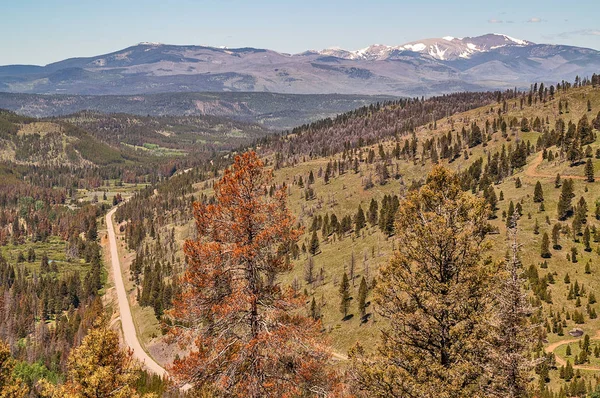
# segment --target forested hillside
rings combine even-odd
[[[101,217],[110,205],[121,204],[115,216],[119,236],[133,255],[127,262],[138,332],[150,354],[166,364],[175,361],[173,375],[178,383],[191,382],[204,393],[218,396],[224,383],[235,380],[234,395],[253,390],[252,396],[276,396],[290,387],[285,380],[274,381],[267,393],[260,392],[270,375],[261,364],[243,379],[236,369],[259,352],[270,358],[267,366],[305,386],[296,390],[343,396],[403,396],[407,390],[418,396],[434,392],[439,396],[505,396],[507,386],[526,389],[541,397],[583,396],[596,390],[600,361],[597,264],[600,253],[600,189],[595,176],[600,160],[600,81],[595,77],[548,86],[533,84],[527,92],[466,93],[429,99],[412,99],[378,104],[257,141],[253,146],[265,163],[249,154],[235,158],[235,168],[228,169],[236,153],[202,153],[196,158],[163,153],[143,162],[124,146],[143,143],[176,150],[168,134],[150,143],[148,131],[139,126],[139,136],[121,137],[135,125],[178,130],[184,140],[194,133],[174,120],[80,113],[67,120],[36,120],[3,113],[3,138],[12,146],[30,134],[61,136],[64,148],[84,140],[101,140],[122,159],[113,164],[96,163],[80,154],[68,164],[38,162],[33,151],[24,158],[8,155],[1,170],[0,225],[2,296],[0,335],[16,360],[13,381],[36,394],[82,387],[75,370],[92,341],[83,339],[90,328],[98,338],[116,341],[98,315],[111,309],[103,309],[107,281],[100,250],[103,237]],[[248,273],[238,274],[259,298],[256,313],[265,312],[265,322],[239,324],[240,337],[232,339],[230,322],[245,322],[245,298],[229,276],[238,260],[261,264],[259,283]],[[448,268],[447,288],[437,289],[436,275],[416,272],[440,257],[427,249],[459,244],[462,249],[443,255],[460,269]],[[124,368],[120,383],[141,391],[165,392],[165,385],[132,367]],[[207,350],[198,358],[171,345],[191,338]],[[520,379],[499,383],[511,370],[506,355],[518,358]],[[229,352],[224,363],[216,348],[237,344],[244,357]],[[211,373],[194,373],[204,360],[222,364]],[[248,207],[238,203],[241,187],[253,187]],[[238,228],[260,218],[259,229],[247,236]],[[243,241],[261,238],[247,255]],[[45,142],[44,151],[56,149],[58,140]],[[384,358],[406,358],[410,365],[402,365]],[[519,313],[514,324],[507,325],[511,311]],[[519,308],[502,305],[514,299]],[[435,316],[440,311],[453,315],[448,318]],[[421,333],[433,340],[418,341]],[[429,369],[425,377],[415,369]],[[236,378],[222,376],[235,371]]]
[[[380,271],[396,250],[404,251],[399,239],[395,215],[405,198],[420,189],[431,166],[441,164],[457,173],[462,190],[484,200],[490,211],[485,241],[492,246],[480,257],[499,267],[510,247],[506,230],[515,227],[524,282],[531,311],[526,322],[540,326],[540,334],[529,336],[538,342],[531,351],[536,359],[531,384],[539,396],[580,396],[595,389],[600,350],[595,292],[598,288],[596,265],[600,251],[597,219],[599,190],[594,174],[600,161],[598,138],[600,123],[600,83],[596,74],[591,80],[580,79],[551,86],[532,84],[530,91],[448,96],[424,101],[415,99],[373,106],[296,129],[289,134],[262,141],[256,145],[275,172],[274,183],[266,194],[273,195],[277,189],[285,188],[288,204],[304,232],[296,243],[282,250],[294,269],[278,278],[281,283],[306,297],[304,313],[319,321],[342,365],[350,348],[360,341],[362,353],[373,353],[390,321],[378,292],[379,284],[386,282]],[[176,177],[158,187],[157,193],[147,190],[119,209],[117,216],[130,249],[138,253],[131,266],[131,277],[138,286],[138,303],[149,307],[168,325],[172,320],[164,315],[181,289],[180,277],[186,265],[182,247],[183,240],[196,237],[192,222],[191,202],[213,203],[213,185],[216,169],[207,167]],[[160,345],[162,338],[153,338],[149,346]],[[146,326],[160,335],[159,324]]]
[[[140,116],[125,114],[106,114],[85,111],[55,119],[63,120],[73,124],[83,129],[99,139],[116,146],[123,144],[135,148],[146,149],[148,155],[177,155],[181,156],[190,153],[203,153],[218,152],[231,149],[248,143],[258,138],[268,134],[267,130],[256,124],[248,123],[212,116],[164,116],[160,117]]]
[[[114,142],[110,134],[91,133],[65,120],[41,120],[19,116],[11,112],[0,111],[0,328],[2,375],[0,382],[0,396],[5,396],[5,376],[15,378],[8,384],[23,395],[7,396],[65,396],[65,390],[58,390],[52,395],[44,395],[45,390],[52,391],[57,383],[62,384],[74,371],[71,358],[92,327],[101,335],[115,325],[107,322],[112,312],[108,275],[102,255],[102,241],[106,232],[102,218],[110,207],[118,204],[127,196],[152,182],[167,178],[186,166],[199,163],[214,156],[213,151],[201,148],[195,154],[199,159],[193,159],[187,151],[180,154],[141,155],[132,149]],[[140,391],[164,392],[166,386],[159,378],[148,374],[132,363],[127,380]],[[111,331],[115,335],[107,337],[112,349],[118,350],[118,333]],[[121,133],[126,137],[130,130]]]

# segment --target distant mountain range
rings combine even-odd
[[[102,94],[140,94],[166,92],[200,92],[246,91],[303,94],[374,94],[400,96],[432,95],[452,92],[526,87],[533,81],[552,83],[565,79],[572,81],[576,75],[587,76],[600,71],[600,52],[596,50],[562,45],[538,44],[498,34],[488,34],[476,37],[428,39],[396,46],[375,45],[356,51],[334,48],[291,55],[264,49],[248,48],[234,49],[187,45],[183,46],[154,43],[143,43],[109,54],[85,58],[72,58],[44,66],[14,65],[0,67],[0,91],[16,93],[67,94],[97,95]]]

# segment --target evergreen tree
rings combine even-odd
[[[354,222],[355,226],[355,231],[357,236],[359,235],[361,230],[366,226],[366,219],[363,211],[361,206],[359,205],[357,213],[355,216]]]
[[[314,230],[311,239],[309,247],[309,253],[314,256],[315,255],[319,252],[319,249],[320,245],[316,230]]]
[[[585,166],[585,173],[586,181],[589,182],[593,182],[595,181],[594,174],[594,167],[593,163],[591,159],[588,159]]]
[[[371,226],[375,226],[377,224],[378,214],[378,202],[374,199],[372,198],[370,203],[368,215],[368,220]]]
[[[327,184],[328,184],[330,178],[331,170],[331,163],[330,161],[327,165],[326,169],[324,173],[324,183]]]
[[[515,226],[518,219],[518,217],[512,217],[515,213],[515,209],[514,205],[512,201],[510,201],[508,209],[507,214],[506,222],[507,228],[511,228]]]
[[[541,257],[544,258],[550,258],[551,254],[549,250],[549,239],[548,235],[545,231],[542,238],[541,249]]]
[[[348,275],[344,273],[340,284],[339,291],[340,301],[339,310],[343,315],[344,319],[348,316],[348,312],[350,305],[350,285]]]
[[[435,166],[428,176],[426,184],[419,190],[410,191],[400,204],[396,224],[397,240],[402,250],[396,252],[390,263],[382,268],[376,289],[377,311],[390,322],[377,349],[380,356],[365,358],[360,345],[353,350],[356,370],[353,374],[357,384],[369,397],[470,397],[485,396],[479,386],[484,373],[485,345],[480,343],[488,333],[487,315],[491,314],[487,306],[492,270],[482,262],[482,250],[488,246],[484,243],[488,222],[488,211],[484,200],[463,192],[458,177],[443,167]]]
[[[522,183],[519,177],[518,176],[515,180],[515,188],[517,188],[517,189],[522,187]]]
[[[492,218],[496,217],[495,216],[495,213],[497,209],[497,201],[498,203],[497,197],[495,193],[495,191],[492,185],[489,185],[484,191],[484,197],[486,201],[490,206],[490,209],[492,213]]]
[[[368,289],[366,281],[364,277],[363,275],[359,286],[358,297],[358,307],[361,318],[364,318],[366,314],[366,306]]]
[[[535,186],[533,200],[536,203],[540,203],[544,201],[543,190],[540,181],[537,181]]]
[[[558,209],[558,220],[564,220],[570,216],[573,213],[572,200],[574,196],[574,186],[572,178],[564,181],[558,203],[557,207]]]
[[[590,247],[591,233],[588,225],[586,227],[583,234],[583,241],[585,248],[584,250],[587,252],[591,252],[592,250],[591,245]]]

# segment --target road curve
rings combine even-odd
[[[576,343],[583,338],[577,338],[575,339],[571,339],[558,341],[551,344],[545,347],[545,352],[550,353],[554,353],[555,350],[560,346],[568,344]],[[574,369],[578,369],[592,371],[600,371],[600,368],[598,367],[583,365],[572,365]],[[562,366],[566,366],[566,360],[559,356],[555,354],[555,360],[558,365]],[[598,331],[596,337],[592,340],[597,340],[600,335],[600,331]]]
[[[144,351],[138,339],[129,303],[124,284],[117,246],[116,237],[112,220],[112,217],[117,208],[115,207],[106,214],[106,222],[108,234],[113,274],[118,301],[120,316],[124,339],[127,346],[133,350],[133,356],[137,359],[150,371],[163,377],[168,375],[165,369],[162,367]]]
[[[556,175],[547,174],[545,173],[541,173],[537,171],[537,167],[542,163],[543,159],[543,153],[539,152],[534,159],[530,164],[525,170],[525,175],[530,177],[547,178],[556,178]],[[586,177],[582,176],[568,175],[561,175],[561,179],[569,179],[582,180],[586,180]]]

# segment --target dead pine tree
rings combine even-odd
[[[489,356],[487,367],[490,382],[487,386],[486,396],[515,398],[528,396],[531,371],[540,361],[531,359],[530,354],[535,344],[540,339],[539,326],[531,324],[529,318],[534,310],[528,302],[526,293],[523,288],[525,281],[522,277],[523,271],[519,253],[521,247],[517,239],[517,222],[518,214],[514,213],[512,227],[508,229],[509,249],[503,266],[500,270],[493,299],[494,313],[490,321]]]

